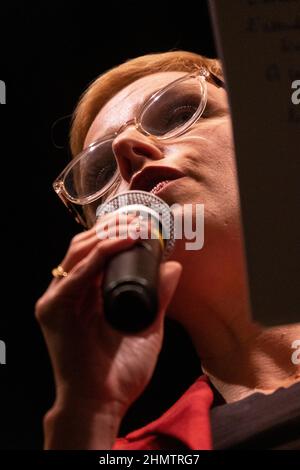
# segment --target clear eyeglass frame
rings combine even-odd
[[[101,188],[93,194],[88,196],[76,198],[69,194],[65,184],[65,180],[70,171],[81,161],[89,156],[90,151],[101,145],[113,140],[129,126],[133,125],[137,131],[144,135],[160,141],[164,140],[173,139],[184,134],[199,120],[205,109],[207,102],[207,89],[206,82],[209,82],[219,88],[225,88],[225,82],[203,66],[196,71],[185,75],[171,82],[161,89],[153,93],[149,99],[144,103],[137,116],[126,122],[115,132],[100,138],[92,143],[81,152],[70,162],[53,182],[53,188],[64,204],[75,218],[75,220],[85,228],[89,228],[89,224],[86,220],[83,207],[96,201],[104,198],[107,193],[111,194],[111,190],[116,187],[121,178],[118,169],[108,184]],[[160,96],[174,86],[191,78],[198,78],[202,91],[202,99],[197,110],[187,122],[164,135],[157,135],[149,133],[142,125],[143,117],[147,111]]]

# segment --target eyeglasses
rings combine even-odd
[[[101,138],[92,143],[70,162],[53,183],[54,190],[73,214],[76,220],[85,227],[89,226],[87,213],[91,213],[91,208],[104,202],[109,196],[115,192],[121,181],[116,157],[113,150],[113,143],[116,137],[131,124],[142,134],[161,141],[178,137],[187,132],[202,116],[207,104],[207,80],[218,87],[224,87],[224,82],[202,66],[197,72],[188,74],[172,82],[156,92],[144,103],[137,116],[125,123],[114,133]]]

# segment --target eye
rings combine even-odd
[[[112,160],[109,164],[103,165],[101,161],[95,162],[95,161],[91,164],[87,166],[82,174],[82,184],[84,188],[84,191],[90,194],[96,192],[105,186],[113,177],[116,171],[117,165],[115,160]]]
[[[164,135],[183,125],[191,119],[197,111],[200,105],[201,97],[198,93],[194,93],[188,94],[181,91],[176,94],[176,90],[172,90],[172,93],[166,93],[158,100],[154,102],[147,108],[142,117],[142,125],[150,134],[157,135]]]
[[[198,105],[194,104],[195,105],[189,104],[184,104],[182,105],[177,107],[169,111],[166,117],[166,121],[165,125],[166,129],[168,128],[172,129],[176,127],[180,126],[184,124],[190,120],[196,112],[198,108]]]
[[[85,197],[94,194],[105,187],[113,178],[117,170],[117,163],[112,150],[111,142],[108,142],[92,149],[87,153],[80,163],[80,180],[81,190]]]

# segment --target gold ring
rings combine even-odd
[[[60,264],[59,266],[58,266],[52,270],[52,273],[53,277],[58,278],[66,277],[68,274],[63,268]]]

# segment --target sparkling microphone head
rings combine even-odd
[[[140,217],[157,225],[159,231],[164,243],[163,259],[167,259],[175,246],[174,231],[174,216],[169,206],[160,198],[149,192],[138,190],[133,190],[127,192],[121,193],[113,197],[98,207],[96,214],[97,218],[105,214],[113,212],[120,213],[138,213]],[[155,231],[151,234],[155,237]]]
[[[107,322],[114,328],[125,333],[134,333],[144,330],[152,324],[157,315],[159,306],[158,301],[158,286],[160,262],[169,256],[175,244],[174,229],[174,216],[169,206],[161,199],[153,194],[143,191],[135,190],[116,195],[97,208],[97,218],[112,212],[128,214],[133,213],[151,224],[146,224],[150,229],[150,237],[148,230],[146,238],[142,237],[140,241],[132,247],[115,255],[110,259],[106,268],[102,286],[104,313]]]

